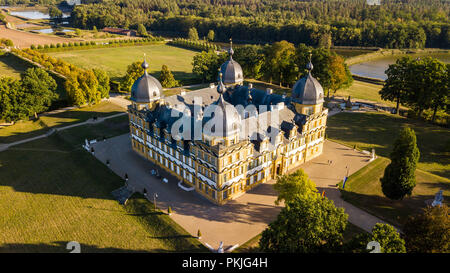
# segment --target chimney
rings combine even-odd
[[[269,88],[268,88],[266,90],[266,94],[270,95],[271,93],[272,95],[273,89]]]
[[[249,83],[248,86],[249,89],[252,89],[253,88],[253,84],[251,83]]]

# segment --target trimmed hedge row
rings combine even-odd
[[[212,43],[202,41],[198,41],[181,38],[175,38],[175,39],[169,42],[168,44],[180,47],[202,51],[206,51],[213,50],[217,51],[220,48],[218,46]]]
[[[107,42],[97,42],[93,41],[61,43],[44,45],[31,45],[30,49],[36,50],[42,52],[51,52],[71,50],[84,49],[96,48],[115,47],[142,45],[150,44],[158,42],[165,40],[159,36],[154,38],[135,39],[115,40],[111,40]]]

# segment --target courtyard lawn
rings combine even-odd
[[[385,167],[390,163],[388,158],[380,157],[349,177],[343,190],[341,182],[340,186],[343,199],[366,211],[395,225],[401,227],[409,215],[420,213],[421,209],[426,207],[426,202],[430,202],[434,199],[434,195],[440,190],[444,190],[444,200],[448,201],[450,197],[450,180],[442,177],[437,176],[421,170],[416,170],[416,186],[413,191],[413,193],[410,197],[406,197],[402,200],[391,200],[385,197],[381,189],[380,179],[383,175]]]
[[[95,125],[87,125],[56,133],[50,137],[16,146],[0,153],[0,236],[0,252],[68,252],[65,245],[70,241],[78,241],[81,245],[81,252],[127,252],[131,251],[148,252],[189,252],[208,251],[199,241],[191,236],[162,212],[152,210],[153,205],[139,196],[134,196],[124,207],[111,198],[111,191],[123,185],[124,181],[86,151],[81,148],[84,138],[98,138],[123,134],[128,131],[128,123],[124,117],[117,117]]]
[[[124,112],[124,109],[113,103],[107,101],[103,101],[98,104],[93,106],[80,108],[46,116],[41,116],[36,120],[20,121],[11,126],[0,128],[0,143],[9,143],[32,137],[46,133],[51,127],[60,127],[85,121],[93,117],[93,116],[102,117]]]
[[[329,139],[352,147],[357,144],[358,149],[368,150],[369,151],[374,147],[377,154],[388,158],[401,127],[410,126],[415,131],[417,138],[417,142],[420,152],[420,158],[418,168],[449,179],[450,177],[450,130],[446,128],[436,126],[417,120],[404,118],[397,115],[382,113],[367,112],[365,113],[342,113],[329,117],[327,123],[327,135]]]
[[[99,68],[105,70],[112,79],[117,80],[126,75],[127,66],[136,61],[142,61],[145,53],[149,64],[149,72],[153,75],[158,78],[163,64],[167,65],[174,75],[175,79],[184,84],[192,83],[195,78],[192,72],[192,61],[193,57],[197,52],[176,47],[169,46],[164,44],[156,44],[154,45],[149,45],[129,47],[105,48],[82,50],[47,53],[50,55],[86,69]]]

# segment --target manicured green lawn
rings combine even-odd
[[[105,48],[82,50],[47,53],[50,55],[86,69],[100,68],[106,71],[110,77],[117,80],[126,74],[127,66],[136,61],[142,61],[145,53],[149,64],[149,72],[156,77],[159,77],[162,65],[166,64],[174,75],[175,79],[184,82],[190,82],[195,77],[192,73],[192,61],[193,57],[197,52],[176,47],[169,46],[164,44],[158,44],[156,45],[150,45],[129,47]]]
[[[371,50],[355,49],[331,49],[331,51],[333,51],[342,56],[345,58],[347,58],[364,54],[366,54],[374,51]]]
[[[418,168],[449,179],[450,177],[450,130],[446,128],[436,126],[420,121],[406,118],[395,115],[383,113],[366,112],[368,113],[341,113],[328,118],[327,126],[327,134],[330,139],[352,147],[356,144],[359,149],[370,150],[374,147],[378,155],[389,157],[394,142],[398,135],[399,129],[405,126],[409,126],[415,131],[417,138],[417,142],[420,152],[420,158]]]
[[[349,180],[346,182],[345,189],[342,189],[342,182],[340,186],[342,195],[345,200],[395,225],[400,226],[404,223],[408,216],[414,214],[419,213],[421,209],[426,207],[426,201],[434,199],[434,195],[440,190],[444,190],[444,199],[448,201],[450,197],[450,180],[421,170],[416,170],[416,186],[413,191],[413,193],[410,197],[406,197],[402,200],[391,200],[385,197],[381,189],[380,179],[383,175],[385,167],[390,163],[388,158],[380,157],[357,172],[350,176]]]
[[[128,123],[125,116],[112,119],[96,125],[87,125],[56,133],[50,137],[16,146],[0,153],[0,252],[68,252],[65,245],[70,241],[80,242],[82,252],[125,252],[134,251],[157,252],[191,252],[206,251],[199,241],[191,236],[166,215],[152,209],[152,204],[138,196],[130,199],[126,206],[122,206],[112,199],[111,191],[123,185],[124,181],[86,151],[81,148],[81,144],[85,138],[91,139],[122,134],[128,132]]]
[[[354,81],[351,87],[345,89],[341,89],[336,92],[334,96],[341,96],[347,98],[350,96],[354,99],[355,98],[376,102],[391,106],[397,105],[393,102],[387,101],[382,100],[378,92],[382,89],[382,85],[380,85],[354,80]]]
[[[66,126],[71,124],[85,121],[94,116],[101,117],[116,114],[124,111],[124,109],[114,104],[107,101],[105,101],[93,106],[80,108],[47,116],[40,116],[37,120],[21,121],[11,126],[0,128],[0,143],[9,143],[43,134],[48,131],[52,127],[57,127]]]
[[[29,64],[11,55],[5,54],[0,52],[0,77],[12,77],[18,79],[20,78],[20,73],[24,72],[24,71],[32,66]]]

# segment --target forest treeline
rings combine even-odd
[[[206,37],[210,29],[214,31],[216,41],[227,41],[231,36],[235,41],[259,43],[264,43],[285,40],[295,44],[303,43],[314,46],[325,44],[330,40],[334,46],[373,46],[387,48],[416,48],[429,47],[450,48],[450,2],[443,0],[383,0],[380,6],[368,6],[365,0],[344,0],[340,1],[330,0],[321,1],[305,0],[300,1],[288,0],[198,0],[194,1],[182,0],[85,0],[83,5],[76,6],[72,12],[72,26],[87,29],[109,27],[137,28],[137,24],[143,24],[152,31],[169,31],[187,37],[189,29],[195,26],[200,37]]]

